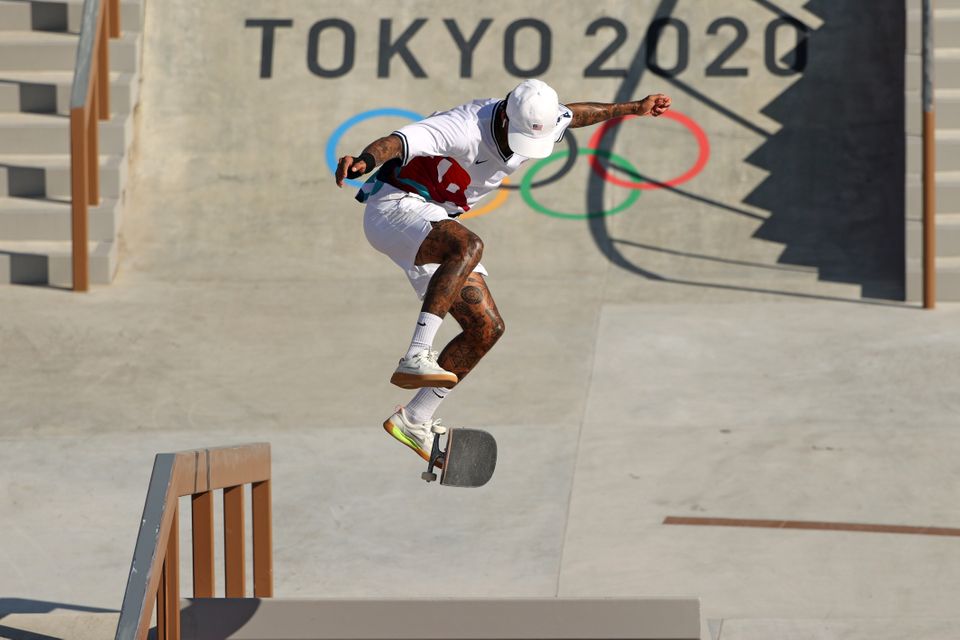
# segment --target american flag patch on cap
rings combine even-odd
[[[531,129],[535,131],[542,131],[543,129],[543,125],[534,123],[535,124],[531,124]]]

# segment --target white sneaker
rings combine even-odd
[[[409,358],[402,358],[391,378],[391,383],[402,388],[411,389],[426,387],[436,387],[451,388],[457,384],[458,378],[455,374],[440,367],[437,361],[438,352],[428,349],[423,349]]]
[[[433,420],[418,424],[410,422],[403,407],[398,407],[397,411],[384,422],[383,426],[387,433],[416,452],[420,457],[429,462],[435,436],[434,427],[440,426],[440,419]]]

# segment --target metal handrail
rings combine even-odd
[[[922,96],[923,110],[922,133],[922,148],[923,166],[922,170],[923,210],[922,224],[923,268],[923,308],[932,309],[936,307],[936,179],[935,159],[936,155],[934,93],[934,69],[933,10],[931,0],[922,0]]]
[[[252,484],[253,581],[255,597],[272,597],[273,587],[271,510],[272,512],[270,444],[259,443],[239,446],[158,454],[155,461],[117,628],[115,640],[146,640],[155,601],[157,608],[157,640],[180,640],[179,541],[179,497],[192,496],[193,596],[203,598],[214,597],[214,560],[213,491],[223,489],[225,593],[228,598],[245,598],[244,515],[245,484]]]
[[[97,121],[109,119],[109,52],[108,37],[117,38],[120,34],[119,0],[85,0],[83,10],[70,104],[72,225],[73,287],[74,291],[87,291],[89,286],[88,225],[88,206],[99,204],[99,139]]]

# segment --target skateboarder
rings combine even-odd
[[[541,80],[523,80],[503,99],[479,99],[436,114],[369,143],[358,156],[340,157],[335,182],[341,188],[346,177],[354,178],[381,167],[361,188],[356,199],[366,204],[363,224],[367,241],[402,268],[423,303],[409,347],[390,380],[402,388],[419,389],[411,401],[384,421],[385,430],[428,461],[434,436],[431,427],[440,422],[432,417],[450,389],[463,379],[504,333],[504,323],[486,283],[487,272],[480,262],[483,246],[481,239],[456,220],[530,158],[547,158],[568,127],[584,127],[624,115],[659,116],[671,106],[670,98],[660,93],[639,101],[613,104],[590,102],[561,104],[555,91]],[[448,311],[463,329],[439,354],[433,348],[434,337]]]

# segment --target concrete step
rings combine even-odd
[[[960,172],[938,171],[936,175],[936,210],[943,212],[960,212]],[[906,193],[907,209],[908,215],[918,214],[922,209],[922,187],[919,175],[907,175]]]
[[[72,286],[72,243],[65,242],[9,241],[0,239],[0,284],[20,284],[49,285],[68,288]],[[21,637],[38,638],[42,637],[69,638],[79,640],[108,638],[113,637],[119,614],[101,614],[105,616],[113,616],[110,620],[86,618],[89,614],[53,613],[49,614],[20,614],[7,616],[0,620],[0,626],[43,635],[25,635]],[[89,275],[91,284],[110,284],[115,276],[118,264],[118,245],[115,241],[89,242]],[[72,619],[82,614],[83,619]]]
[[[960,257],[960,213],[937,213],[936,218],[936,256],[945,258]],[[907,238],[907,246],[916,249],[916,255],[920,256],[922,244],[922,223],[918,220],[910,220],[906,228]]]
[[[71,237],[72,208],[70,201],[33,198],[0,198],[0,241],[69,241]],[[122,208],[120,199],[102,199],[100,205],[88,209],[89,240],[94,241],[114,241],[118,230]]]
[[[934,60],[935,83],[942,88],[956,89],[960,88],[960,47],[939,47],[935,49]],[[951,44],[960,45],[960,40],[951,43]]]
[[[960,172],[960,129],[955,130],[937,130],[936,135],[936,170],[942,172]],[[910,137],[907,142],[907,167],[916,167],[919,171],[922,167],[922,138]]]
[[[935,93],[935,121],[937,129],[960,129],[960,89],[938,89]],[[909,132],[915,135],[920,135],[922,122],[922,104],[920,92],[907,92],[907,115],[908,125],[912,125]]]
[[[71,160],[69,155],[0,155],[0,198],[9,197],[25,198],[38,197],[69,200],[71,196]],[[103,198],[118,199],[125,188],[127,173],[127,164],[121,156],[100,155],[100,191]]]
[[[34,2],[27,2],[23,0],[0,0],[0,27],[6,30],[17,31],[37,30],[42,31],[64,31],[74,33],[79,33],[82,15],[83,0],[69,0]],[[136,0],[125,0],[120,4],[121,20],[121,32],[142,32],[143,16],[143,3]]]
[[[69,114],[73,75],[73,71],[34,71],[28,72],[0,71],[0,113],[9,113],[13,112]],[[136,103],[139,90],[139,79],[135,73],[110,72],[110,107],[112,113],[129,114]]]
[[[6,31],[0,31],[0,71],[74,71],[78,38],[77,34],[36,31]],[[140,33],[124,33],[119,39],[110,39],[110,67],[112,71],[132,73],[139,70]]]
[[[936,262],[936,300],[940,302],[960,302],[960,257],[937,257]],[[907,300],[913,302],[919,301],[922,297],[922,262],[920,258],[907,260],[906,288]]]
[[[0,113],[0,155],[27,154],[70,154],[70,121],[68,117],[48,114]],[[132,115],[118,115],[99,123],[99,150],[101,154],[112,155],[120,155],[125,153],[132,139]]]
[[[144,2],[133,0],[127,0],[120,3],[121,33],[138,32],[143,32],[144,8]],[[67,31],[74,33],[79,33],[82,17],[83,0],[68,0],[65,2],[67,9]]]
[[[56,611],[50,613],[36,614],[12,614],[0,619],[0,625],[13,631],[9,637],[36,638],[71,638],[77,640],[93,640],[113,637],[119,617],[119,613],[104,613]],[[4,283],[2,269],[1,265],[0,268],[0,283]],[[0,254],[0,264],[2,265],[2,254]]]
[[[943,46],[948,47],[960,44],[960,8],[944,6],[941,0],[934,0],[934,41],[935,47]],[[907,51],[920,51],[922,44],[922,27],[921,10],[910,10],[907,14]]]
[[[30,3],[21,1],[2,0],[0,3],[0,28],[7,30],[28,30],[32,29],[32,7]]]

